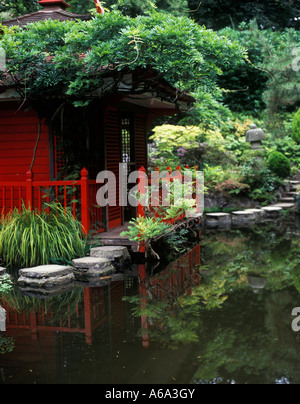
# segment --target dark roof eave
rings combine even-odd
[[[1,24],[5,26],[21,26],[23,27],[31,23],[47,20],[49,19],[54,20],[65,21],[69,20],[73,21],[80,20],[85,21],[90,19],[93,17],[90,15],[82,15],[74,14],[64,10],[46,11],[42,10],[34,13],[28,14],[8,20],[2,21]]]

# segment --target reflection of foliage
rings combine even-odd
[[[50,297],[46,299],[42,299],[23,295],[18,287],[14,287],[14,289],[8,294],[1,296],[1,302],[2,304],[19,313],[24,312],[28,315],[32,312],[54,313],[51,321],[64,323],[70,317],[77,314],[78,306],[83,299],[83,289],[79,287],[74,287],[71,291],[58,296]]]
[[[0,354],[4,354],[7,353],[12,352],[15,347],[14,340],[12,337],[2,336],[0,334]]]
[[[12,281],[11,280],[9,275],[5,275],[1,277],[0,278],[0,293],[2,294],[7,293],[12,289],[13,285]]]
[[[191,379],[191,383],[252,383],[265,384],[288,381],[292,383],[300,383],[299,360],[299,336],[291,330],[291,309],[299,304],[299,294],[295,288],[300,287],[299,275],[300,241],[296,235],[292,238],[286,232],[287,227],[280,223],[270,223],[265,226],[256,227],[243,231],[234,231],[223,234],[206,234],[202,246],[202,258],[204,266],[200,268],[201,284],[186,289],[185,293],[165,294],[163,298],[151,288],[152,277],[147,288],[147,296],[140,296],[129,300],[136,305],[134,312],[136,316],[143,315],[148,318],[149,328],[149,338],[173,349],[183,343],[192,343],[198,368]],[[267,280],[265,287],[260,293],[254,294],[248,284],[248,275],[260,276]],[[168,280],[164,272],[164,281]],[[156,280],[161,276],[157,275]]]

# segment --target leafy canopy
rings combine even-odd
[[[64,90],[67,96],[77,101],[86,101],[94,90],[101,88],[103,95],[117,93],[121,83],[125,84],[121,72],[140,71],[144,74],[134,86],[138,87],[141,81],[145,82],[144,91],[152,84],[147,78],[148,66],[155,70],[156,78],[163,78],[176,87],[193,94],[199,102],[198,111],[203,107],[203,114],[206,120],[212,119],[210,109],[215,110],[222,107],[220,101],[222,92],[217,83],[217,78],[228,68],[244,62],[246,52],[240,44],[198,25],[186,17],[178,17],[154,12],[150,15],[133,18],[123,15],[117,10],[100,15],[95,15],[90,21],[67,21],[63,23],[49,20],[27,25],[26,29],[15,27],[11,28],[3,27],[4,34],[1,39],[0,46],[5,49],[7,57],[7,70],[5,80],[14,85],[21,94],[28,99],[38,99]],[[110,76],[114,81],[106,80]]]

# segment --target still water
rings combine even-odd
[[[271,384],[300,383],[300,333],[292,329],[293,309],[300,306],[300,229],[299,223],[287,222],[270,223],[243,230],[203,233],[201,243],[175,262],[163,268],[147,268],[138,265],[103,286],[87,285],[77,285],[65,294],[45,299],[25,295],[17,288],[2,297],[1,305],[6,311],[6,331],[0,332],[0,384],[60,383],[69,384],[210,384]]]

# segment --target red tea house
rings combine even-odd
[[[159,116],[175,114],[184,105],[192,104],[193,98],[177,90],[164,80],[151,80],[151,85],[144,86],[145,90],[133,93],[133,82],[139,82],[139,89],[143,87],[143,81],[147,77],[155,77],[155,72],[149,67],[146,72],[123,73],[124,82],[113,95],[104,95],[100,88],[97,95],[87,108],[76,108],[61,95],[40,101],[46,114],[39,119],[36,106],[32,103],[26,102],[12,87],[0,81],[0,208],[5,214],[14,207],[21,208],[23,202],[36,209],[41,209],[45,201],[58,200],[66,206],[72,206],[74,214],[80,217],[86,232],[94,228],[104,232],[122,225],[136,214],[132,209],[118,206],[118,191],[117,194],[117,206],[99,207],[96,203],[96,193],[100,186],[96,181],[97,174],[104,170],[114,172],[118,181],[119,163],[127,163],[128,172],[136,170],[142,166],[147,168],[147,136],[153,120]],[[68,20],[87,20],[90,16],[73,14],[68,11],[69,5],[62,0],[40,0],[41,10],[15,19],[3,22],[6,26],[19,25],[25,29],[28,23],[50,19],[63,21]]]

